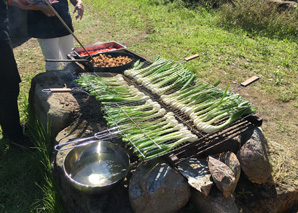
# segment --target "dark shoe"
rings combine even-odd
[[[24,131],[28,128],[26,124],[22,122],[20,123],[22,130],[23,131]],[[2,131],[3,140],[4,139],[9,139],[9,135],[7,134],[5,133],[7,132]]]
[[[19,137],[15,139],[8,139],[10,144],[11,144],[17,147],[27,151],[31,151],[36,150],[36,146],[32,143],[28,137],[24,136],[20,137]]]

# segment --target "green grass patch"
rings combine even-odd
[[[82,21],[73,20],[76,35],[84,45],[89,45],[99,42],[116,41],[125,45],[130,49],[150,59],[158,55],[168,59],[179,61],[186,57],[196,53],[202,54],[199,58],[187,62],[187,67],[197,73],[199,77],[212,84],[220,80],[225,83],[232,82],[239,83],[254,75],[262,76],[261,80],[250,86],[271,99],[286,102],[298,108],[298,47],[297,42],[294,38],[297,28],[288,28],[277,19],[273,19],[274,23],[269,24],[260,18],[262,14],[248,14],[250,8],[239,5],[240,9],[234,11],[230,5],[213,10],[211,0],[206,7],[201,7],[191,1],[170,0],[128,0],[124,1],[84,0],[85,14]],[[33,131],[27,132],[35,141],[39,141],[39,150],[32,153],[23,152],[10,146],[5,139],[0,139],[0,212],[63,212],[63,206],[51,172],[50,159],[53,147],[49,130],[44,128],[27,114],[27,102],[31,79],[37,74],[45,71],[43,57],[37,43],[28,42],[21,47],[15,49],[15,53],[22,79],[19,101],[22,121],[28,121]],[[281,134],[289,134],[295,131],[292,127],[288,126],[287,121],[278,121],[276,127],[272,132],[277,131]],[[264,112],[270,112],[270,107],[260,105],[260,110]],[[293,15],[296,19],[290,23],[297,24],[297,17]],[[225,10],[229,13],[219,13]]]
[[[65,211],[58,188],[53,177],[50,158],[51,160],[53,146],[49,129],[44,129],[37,119],[31,114],[25,113],[27,114],[22,117],[27,119],[26,129],[25,134],[29,136],[36,143],[37,149],[31,152],[27,152],[15,147],[9,145],[8,141],[0,136],[0,163],[0,168],[1,172],[0,179],[0,212],[52,212],[65,212]]]
[[[121,42],[129,44],[129,48],[149,58],[160,55],[168,59],[180,61],[185,57],[197,53],[203,54],[198,59],[188,62],[188,66],[201,77],[212,84],[219,79],[226,82],[231,81],[241,82],[254,75],[258,75],[262,76],[261,81],[256,85],[274,98],[287,102],[292,102],[294,106],[297,105],[298,99],[298,60],[298,46],[295,41],[285,39],[280,40],[258,35],[252,38],[246,29],[238,27],[227,29],[218,24],[219,20],[223,18],[223,14],[215,12],[219,10],[206,11],[206,8],[194,7],[190,7],[182,1],[177,0],[172,2],[166,1],[150,0],[128,1],[123,2],[119,0],[107,3],[102,0],[95,1],[87,0],[86,2],[93,4],[86,13],[94,14],[100,11],[102,22],[97,30],[98,34],[107,33],[112,26],[114,31],[108,34],[107,39]],[[90,25],[85,22],[76,22],[76,29],[83,29]],[[113,26],[109,25],[113,22]]]
[[[219,15],[222,17],[221,22],[225,24],[226,27],[232,27],[232,31],[236,27],[240,27],[246,31],[252,36],[258,35],[275,39],[287,39],[297,40],[298,36],[298,24],[297,20],[298,16],[298,10],[293,8],[291,9],[281,9],[276,5],[263,2],[265,1],[251,0],[234,0],[233,3],[235,4],[226,4],[221,7]]]

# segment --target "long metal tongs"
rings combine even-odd
[[[98,141],[99,140],[104,140],[113,137],[117,137],[118,133],[122,132],[124,130],[119,129],[118,125],[117,127],[110,128],[96,133],[93,136],[87,137],[71,140],[67,142],[62,144],[58,144],[54,146],[54,149],[57,151],[62,151],[74,148],[74,147],[78,147],[87,145]],[[71,144],[75,144],[72,146],[70,146],[66,148],[62,148],[64,147]]]

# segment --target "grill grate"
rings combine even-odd
[[[179,122],[183,124],[194,134],[198,137],[197,141],[192,143],[186,142],[178,146],[172,150],[166,153],[162,154],[167,156],[171,161],[177,164],[191,157],[196,156],[200,156],[234,138],[244,132],[247,131],[255,126],[261,126],[262,120],[257,116],[253,115],[249,115],[242,118],[236,121],[226,128],[217,132],[210,134],[205,133],[199,130],[193,125],[193,121],[186,115],[179,110],[167,105],[161,100],[159,96],[154,94],[145,87],[136,82],[137,81],[124,75],[123,77],[129,85],[133,85],[140,91],[144,93],[149,96],[151,100],[158,102],[165,110],[169,112],[173,112],[175,117]],[[121,109],[125,106],[136,106],[144,103],[143,101],[141,102],[133,102],[113,103],[115,104],[107,103],[103,103],[103,113],[107,116],[112,120],[114,119],[107,113],[106,106],[119,108],[124,113],[126,112]],[[157,147],[161,148],[146,132],[142,130],[142,128],[139,124],[139,122],[131,118],[127,115],[134,127],[141,130],[144,134],[144,136],[148,137]],[[143,157],[147,156],[127,137],[126,137],[129,141],[129,144]],[[119,132],[125,137],[125,129],[114,120],[114,125]],[[95,73],[91,73],[100,77],[111,77],[117,74],[112,73]],[[224,118],[219,121],[219,124],[227,120],[227,118]],[[170,144],[175,141],[168,141],[165,143]]]

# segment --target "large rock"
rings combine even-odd
[[[75,86],[73,81],[74,77],[70,72],[66,71],[53,71],[51,72],[47,72],[41,73],[37,75],[32,79],[29,99],[30,105],[33,109],[35,113],[45,127],[50,126],[52,135],[56,136],[58,132],[59,132],[73,122],[74,118],[78,115],[80,110],[80,106],[77,100],[71,92],[62,92],[48,93],[43,91],[43,89],[54,88],[62,88],[66,86],[70,88]]]
[[[157,212],[168,213],[177,211],[187,204],[190,196],[190,188],[186,181],[184,177],[175,170],[171,168],[168,164],[162,161],[158,160],[154,160],[141,164],[133,174],[129,184],[129,196],[130,202],[134,212],[139,213],[155,213]]]
[[[225,197],[231,197],[231,196],[234,191],[236,187],[237,183],[234,173],[226,164],[210,156],[208,158],[208,164],[210,172],[212,176],[212,178],[216,185],[218,189],[222,192]]]
[[[219,157],[219,160],[224,163],[233,171],[235,179],[234,186],[235,187],[231,190],[234,191],[236,187],[240,177],[241,173],[241,168],[240,163],[236,155],[232,152],[224,152],[226,153],[221,153]]]
[[[213,184],[212,179],[211,181],[211,176],[206,159],[200,159],[193,158],[184,161],[178,165],[178,169],[181,174],[185,177],[187,178],[189,184],[194,188],[206,196],[208,196],[208,195]]]
[[[253,134],[251,138],[242,146],[237,155],[241,165],[241,167],[243,171],[249,180],[254,183],[261,184],[265,183],[267,180],[271,175],[272,169],[266,152],[265,143],[265,138],[262,133],[262,132],[256,129]]]
[[[212,188],[212,189],[208,196],[205,196],[201,193],[196,190],[193,189],[192,192],[190,202],[196,207],[197,211],[197,212],[208,213],[238,213],[240,212],[236,204],[235,203],[235,198],[232,196],[228,197],[224,197],[222,193],[216,188]]]

